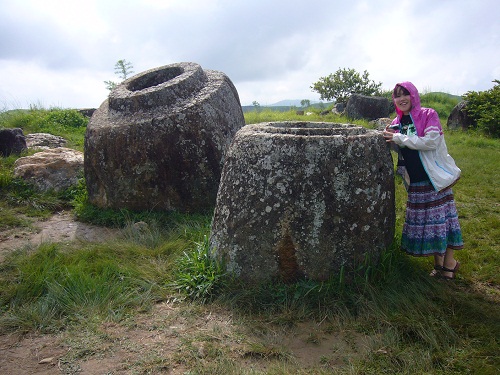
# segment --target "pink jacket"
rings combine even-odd
[[[404,135],[398,132],[394,134],[393,140],[398,146],[418,150],[421,161],[428,176],[435,190],[438,191],[444,190],[454,184],[460,177],[461,171],[456,165],[454,160],[448,153],[439,117],[436,111],[430,108],[422,108],[420,102],[420,98],[417,88],[410,82],[404,82],[397,84],[406,88],[410,93],[411,106],[410,115],[417,131],[417,135],[412,136]],[[397,116],[392,122],[392,124],[399,124],[403,113],[396,107]]]

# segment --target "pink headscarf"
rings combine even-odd
[[[437,113],[434,109],[421,107],[420,97],[417,88],[410,82],[407,81],[395,84],[403,87],[410,92],[410,98],[412,106],[410,114],[415,126],[418,136],[423,137],[428,131],[437,131],[441,134],[443,134],[442,127]],[[403,114],[396,105],[395,105],[397,116],[392,123],[395,124],[400,123]],[[394,104],[396,103],[393,96],[393,98]]]

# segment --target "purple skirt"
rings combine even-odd
[[[458,250],[463,248],[463,241],[454,198],[451,188],[445,190],[440,192],[436,192],[429,181],[425,182],[411,183],[408,190],[408,199],[406,207],[406,213],[405,222],[403,228],[401,246],[402,250],[413,256],[428,256],[436,254],[444,255],[447,248]]]

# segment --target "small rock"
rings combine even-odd
[[[54,358],[55,357],[49,357],[45,358],[39,361],[38,364],[49,364],[53,362]]]

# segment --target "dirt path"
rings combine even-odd
[[[0,232],[0,263],[4,260],[7,253],[26,246],[37,246],[44,242],[70,242],[76,240],[94,242],[98,242],[116,235],[118,230],[88,224],[76,221],[72,214],[68,212],[61,212],[54,215],[49,220],[33,222],[32,229],[19,229],[2,232]]]

